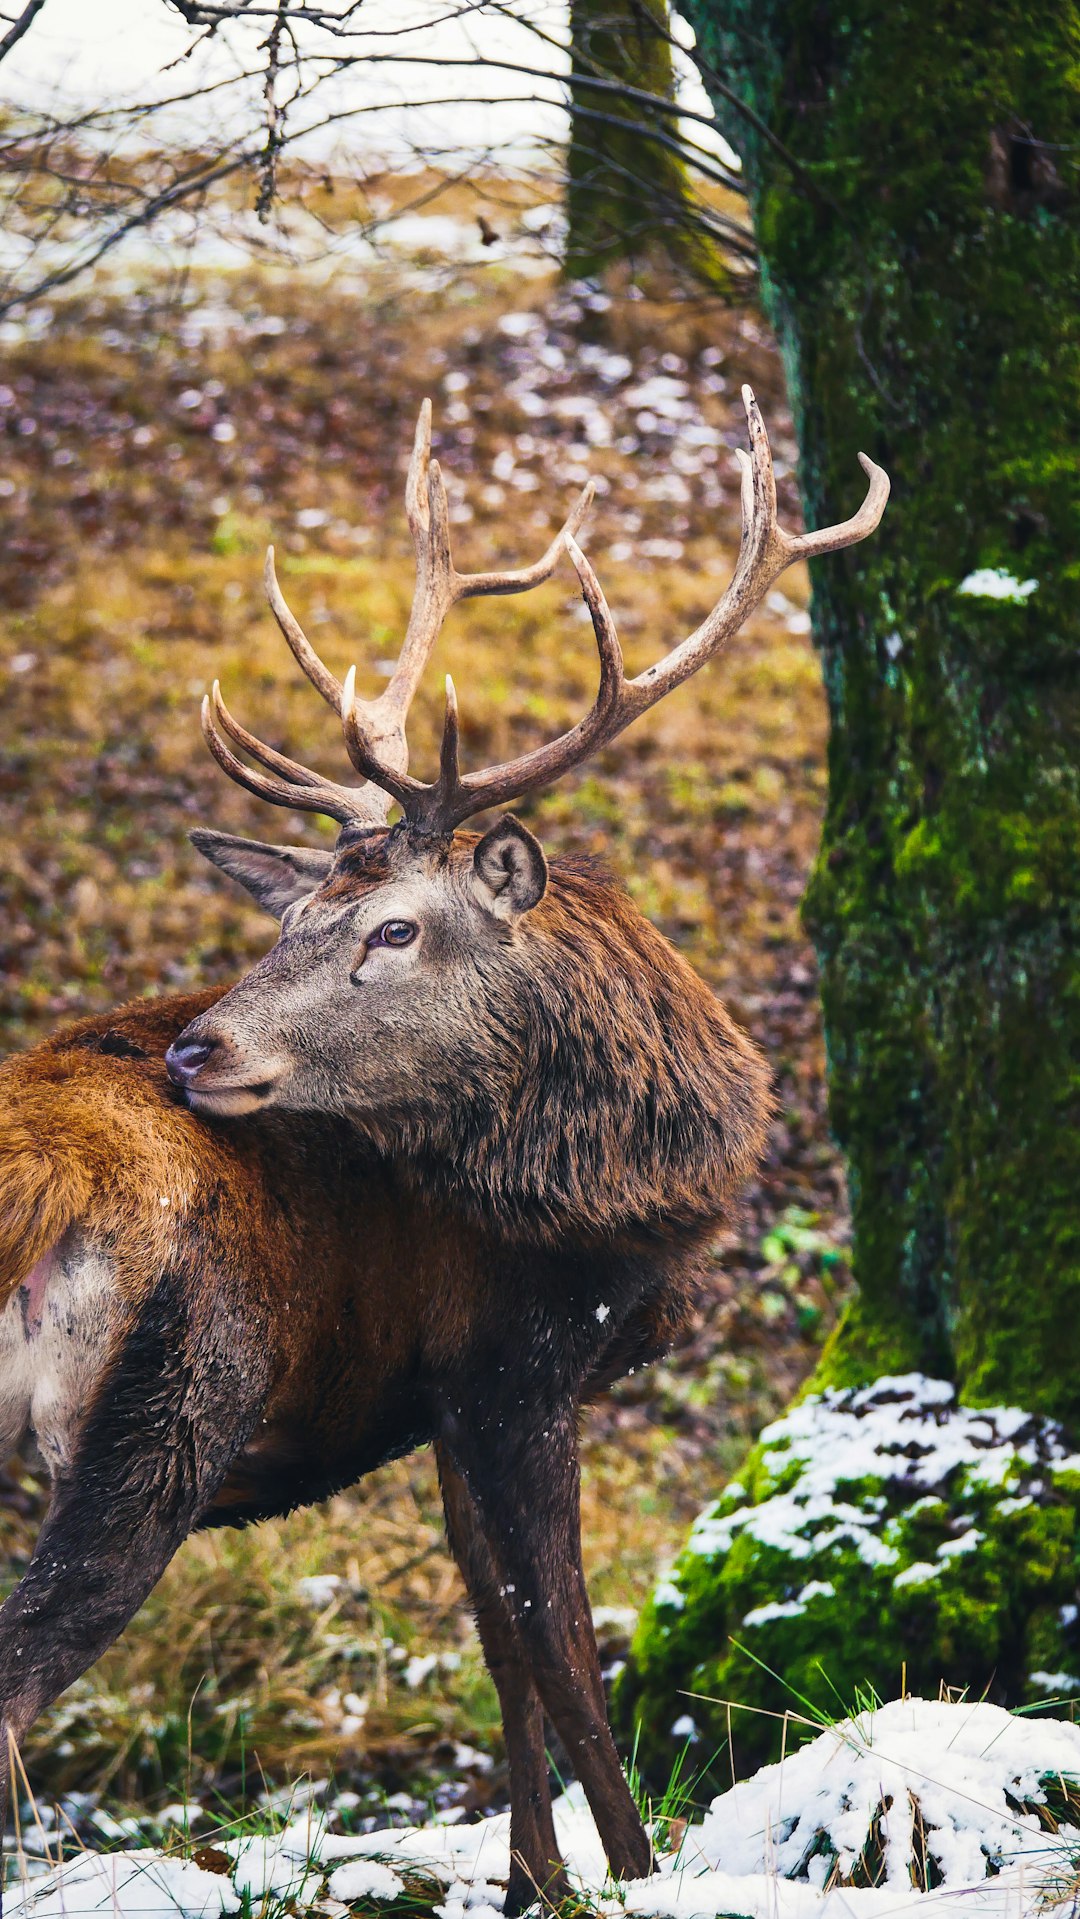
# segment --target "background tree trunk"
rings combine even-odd
[[[731,273],[704,222],[684,159],[677,149],[679,123],[673,116],[651,113],[640,100],[625,100],[584,84],[588,77],[608,79],[672,102],[676,94],[667,0],[571,0],[572,112],[566,191],[568,229],[563,271],[571,278],[594,278],[619,262],[643,263],[661,257],[708,288],[723,292],[731,286]],[[662,138],[649,137],[652,125]]]
[[[814,625],[831,711],[829,800],[804,914],[820,952],[834,1130],[848,1157],[857,1294],[811,1388],[863,1386],[914,1369],[950,1382],[969,1407],[1001,1402],[1080,1427],[1080,8],[929,0],[687,0],[701,52],[753,120],[715,90],[718,116],[745,159],[765,297],[787,364],[808,525],[837,518],[855,505],[858,448],[889,469],[895,486],[876,539],[812,569]],[[1058,1478],[1053,1550],[1033,1596],[1011,1556],[961,1632],[940,1579],[918,1618],[878,1582],[864,1632],[856,1606],[834,1641],[840,1691],[866,1680],[896,1691],[902,1663],[924,1688],[942,1678],[1039,1697],[1032,1660],[1080,1674],[1080,1648],[1066,1638],[1026,1641],[1018,1608],[1077,1609],[1072,1480]],[[681,1685],[740,1683],[713,1641],[744,1626],[750,1587],[697,1552],[666,1626],[654,1607],[637,1642],[637,1675],[622,1690],[658,1702]],[[746,1551],[793,1621],[817,1609],[820,1647],[830,1639],[828,1605],[855,1604],[846,1587],[797,1611],[806,1582],[837,1583]],[[751,1654],[807,1682],[801,1626],[773,1621],[767,1645],[745,1635]],[[752,1504],[776,1495],[778,1456],[758,1453],[744,1476]],[[758,1674],[749,1691],[773,1706],[793,1703]],[[990,1544],[962,1575],[987,1579]],[[942,1481],[952,1521],[961,1482]]]

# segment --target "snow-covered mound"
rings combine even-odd
[[[937,1703],[910,1698],[857,1714],[713,1801],[701,1822],[688,1826],[677,1852],[661,1857],[655,1877],[617,1888],[606,1880],[602,1847],[577,1786],[556,1806],[556,1827],[569,1867],[590,1907],[615,1919],[718,1919],[718,1915],[747,1915],[749,1919],[930,1919],[945,1911],[975,1912],[983,1919],[1038,1919],[1075,1912],[1080,1888],[1080,1727],[1058,1720],[1020,1718],[990,1704]],[[57,1919],[98,1912],[116,1919],[156,1919],[167,1913],[209,1919],[238,1912],[243,1898],[256,1912],[267,1893],[294,1903],[296,1912],[338,1910],[324,1901],[383,1903],[416,1913],[420,1901],[445,1919],[496,1919],[509,1866],[509,1815],[470,1824],[443,1824],[346,1836],[326,1833],[314,1812],[270,1838],[246,1838],[226,1845],[232,1869],[218,1873],[161,1853],[87,1854],[8,1897],[8,1919]]]
[[[971,1408],[958,1403],[954,1385],[916,1373],[882,1378],[861,1389],[828,1389],[797,1404],[763,1432],[738,1477],[697,1519],[683,1551],[646,1606],[613,1700],[617,1727],[626,1738],[640,1720],[639,1764],[661,1777],[689,1737],[702,1755],[723,1745],[732,1722],[724,1701],[741,1703],[733,1734],[741,1772],[778,1756],[784,1712],[797,1699],[826,1712],[872,1688],[882,1697],[896,1684],[904,1659],[911,1689],[932,1698],[943,1675],[952,1687],[980,1697],[989,1675],[1006,1674],[1017,1705],[1080,1698],[1080,1611],[1077,1604],[1080,1528],[1080,1458],[1057,1423],[1017,1407]],[[800,1729],[789,1727],[789,1743],[799,1743]]]
[[[1053,1871],[1063,1882],[1080,1858],[1080,1727],[1065,1722],[1018,1717],[988,1703],[942,1703],[910,1698],[867,1711],[839,1723],[780,1763],[766,1767],[714,1801],[701,1823],[689,1829],[677,1860],[663,1863],[662,1872],[676,1877],[711,1871],[740,1878],[770,1873],[817,1889],[874,1885],[908,1894],[920,1887],[956,1893],[1024,1865],[1033,1883]],[[669,1910],[636,1900],[635,1910]],[[1067,1823],[1073,1800],[1077,1825]]]

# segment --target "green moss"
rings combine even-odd
[[[665,1779],[681,1740],[669,1730],[688,1709],[697,1725],[695,1760],[714,1754],[713,1777],[730,1779],[729,1733],[740,1774],[800,1742],[868,1690],[885,1699],[907,1688],[936,1698],[941,1683],[1019,1704],[1080,1693],[1080,1632],[1075,1601],[1080,1566],[1080,1482],[1057,1426],[1008,1412],[977,1416],[957,1407],[947,1387],[910,1376],[881,1381],[869,1391],[815,1396],[764,1435],[736,1485],[702,1515],[685,1549],[644,1614],[615,1701],[616,1716],[648,1776]]]
[[[891,1314],[885,1302],[856,1295],[849,1303],[830,1338],[806,1390],[859,1386],[894,1369],[941,1371],[941,1353],[934,1350],[933,1325],[925,1326],[905,1310],[904,1302],[898,1299]]]

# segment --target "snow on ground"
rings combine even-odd
[[[166,1857],[150,1848],[106,1854],[84,1853],[53,1873],[26,1886],[21,1895],[15,1889],[6,1895],[5,1903],[9,1914],[67,1915],[71,1919],[83,1914],[104,1913],[151,1919],[182,1913],[192,1919],[217,1919],[217,1915],[237,1913],[242,1902],[227,1878],[203,1869],[194,1863]]]
[[[860,1713],[719,1797],[650,1878],[617,1888],[606,1880],[602,1847],[577,1785],[556,1805],[556,1829],[572,1875],[591,1906],[608,1919],[716,1919],[719,1914],[749,1919],[939,1919],[939,1915],[970,1912],[982,1919],[1030,1919],[1075,1913],[1080,1879],[1080,1827],[1062,1822],[1065,1786],[1080,1790],[1080,1728],[1061,1720],[1016,1717],[995,1706],[906,1699]],[[55,1919],[102,1912],[114,1919],[153,1919],[177,1913],[200,1919],[266,1909],[267,1896],[325,1912],[357,1900],[392,1905],[408,1891],[408,1910],[416,1911],[416,1877],[429,1881],[436,1919],[495,1919],[509,1867],[509,1817],[348,1835],[328,1834],[315,1809],[275,1835],[227,1842],[228,1873],[145,1849],[104,1855],[88,1853],[8,1894],[8,1919]],[[851,1886],[865,1857],[878,1884]],[[915,1873],[935,1884],[932,1892],[913,1889]]]

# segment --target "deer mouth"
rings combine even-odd
[[[271,1101],[275,1082],[269,1080],[247,1085],[227,1084],[186,1087],[182,1089],[190,1109],[202,1115],[226,1118],[239,1117],[259,1110]]]
[[[230,1071],[226,1048],[217,1041],[182,1035],[169,1048],[165,1056],[166,1069],[173,1084],[183,1096],[190,1109],[204,1115],[226,1118],[242,1116],[258,1110],[270,1102],[282,1075],[274,1074],[255,1080],[242,1079],[234,1066]]]

